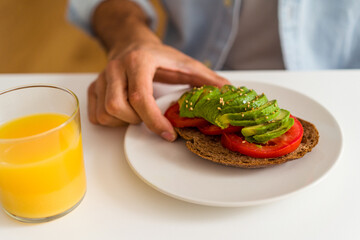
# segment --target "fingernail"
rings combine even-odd
[[[161,137],[167,140],[168,141],[173,142],[176,138],[177,137],[173,134],[169,132],[166,131],[161,133]]]

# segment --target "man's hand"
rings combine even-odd
[[[111,34],[111,31],[105,31],[101,38],[101,33],[98,34],[109,50],[109,61],[105,69],[90,86],[88,92],[88,108],[89,118],[92,123],[110,126],[119,126],[127,124],[136,124],[143,121],[149,129],[169,141],[176,140],[176,134],[170,122],[162,115],[160,110],[157,105],[153,96],[153,81],[175,84],[189,84],[192,86],[210,85],[221,86],[229,82],[215,73],[199,62],[180,52],[175,49],[165,45],[148,29],[144,22],[132,20],[131,19],[132,27],[128,29],[126,25],[121,28],[117,28],[116,34]],[[127,37],[121,37],[124,33]],[[137,25],[134,22],[142,24]],[[122,29],[123,33],[119,33]]]

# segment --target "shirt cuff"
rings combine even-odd
[[[91,26],[91,19],[94,12],[96,8],[103,0],[69,0],[68,3],[67,15],[67,19],[72,23],[80,28],[90,35],[95,35]],[[149,20],[151,29],[155,31],[158,21],[155,10],[150,2],[146,0],[130,0],[132,1],[139,5],[139,6],[144,12],[147,16],[148,20]]]

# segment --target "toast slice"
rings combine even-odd
[[[315,126],[311,123],[298,118],[302,125],[304,130],[303,138],[298,148],[294,151],[281,157],[273,158],[254,158],[235,152],[223,147],[220,141],[220,136],[211,136],[203,134],[195,128],[175,128],[176,132],[184,139],[186,140],[186,145],[189,150],[201,157],[216,163],[228,166],[243,168],[262,168],[282,164],[288,161],[298,159],[302,157],[313,149],[317,145],[319,138],[319,133]]]

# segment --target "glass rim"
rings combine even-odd
[[[75,99],[76,103],[75,109],[65,122],[49,130],[40,133],[25,137],[11,138],[1,138],[0,136],[0,143],[9,142],[23,141],[30,140],[41,137],[56,131],[62,128],[71,122],[79,112],[80,107],[78,98],[74,92],[67,88],[55,85],[47,84],[33,84],[29,85],[24,85],[15,87],[2,91],[0,91],[0,97],[5,94],[8,93],[24,89],[35,88],[50,88],[60,90],[69,94]]]

